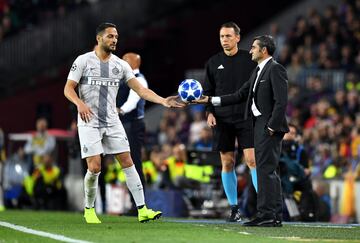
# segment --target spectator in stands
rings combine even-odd
[[[345,87],[346,91],[350,91],[354,90],[358,92],[360,92],[360,84],[359,75],[353,72],[348,72],[346,76],[346,80],[344,84],[344,89]],[[360,63],[360,51],[359,53],[359,65]],[[358,69],[360,70],[360,64]]]
[[[167,168],[166,171],[166,175],[165,177],[169,176],[171,183],[170,188],[181,188],[182,186],[183,179],[185,175],[185,166],[187,162],[187,159],[186,148],[184,144],[177,144],[173,147],[172,154],[164,160]]]
[[[337,113],[342,114],[346,113],[346,94],[344,90],[339,90],[337,91],[336,91],[334,99],[332,100],[331,107],[335,109]]]
[[[293,53],[291,57],[291,64],[286,67],[288,75],[289,81],[290,82],[296,83],[296,80],[297,82],[300,75],[303,70],[303,66],[301,62],[299,54],[295,53]]]
[[[299,130],[298,132],[298,127],[291,123],[289,123],[289,132],[285,134],[283,142],[283,147],[290,157],[296,158],[297,161],[303,168],[305,176],[309,177],[311,174],[310,168],[309,159],[308,155],[304,147],[301,143],[302,138],[301,137]]]
[[[57,210],[65,210],[67,207],[66,191],[63,185],[63,180],[61,171],[59,167],[54,164],[53,157],[49,154],[45,154],[43,157],[43,163],[37,168],[33,171],[32,175],[25,180],[28,185],[28,191],[29,195],[34,197],[35,207],[36,209]]]
[[[34,164],[35,167],[40,166],[43,160],[43,156],[46,154],[50,154],[53,153],[56,145],[56,142],[54,137],[48,134],[48,123],[46,119],[46,118],[41,117],[36,120],[36,130],[35,134],[32,135],[31,139],[29,139],[25,145],[24,150],[26,154],[28,154],[32,155],[32,160]]]
[[[329,165],[333,163],[333,157],[331,153],[331,148],[329,144],[321,143],[320,143],[316,149],[316,155],[313,159],[312,173],[314,177],[322,177],[323,174],[325,170]]]
[[[351,143],[350,141],[351,152],[352,158],[357,161],[360,159],[360,126],[356,125],[354,125],[354,126],[351,133]]]
[[[352,49],[350,45],[344,45],[341,49],[341,54],[340,65],[339,67],[347,71],[351,71],[354,69],[355,61],[352,51]]]
[[[188,138],[188,134],[190,125],[188,119],[188,117],[186,113],[180,110],[180,114],[173,110],[169,111],[165,111],[160,121],[159,131],[157,132],[158,136],[158,141],[160,145],[167,144],[174,145],[183,141],[187,142]]]
[[[143,171],[146,183],[146,185],[150,187],[150,188],[157,189],[159,188],[159,183],[161,175],[161,172],[166,170],[161,168],[163,165],[162,161],[165,161],[161,158],[160,151],[160,150],[158,146],[153,146],[150,151],[145,151],[145,148],[142,152],[146,154],[143,157],[143,161],[142,163],[143,167]]]
[[[207,126],[203,116],[203,113],[199,111],[193,113],[193,121],[190,126],[190,132],[189,139],[189,143],[192,144],[199,140],[201,135],[201,130],[202,132],[203,128]]]
[[[290,35],[290,43],[295,47],[305,42],[304,41],[305,37],[309,31],[308,28],[307,23],[304,17],[302,16],[297,19],[294,27]],[[293,49],[295,49],[294,47]]]
[[[167,164],[166,159],[170,157],[172,153],[172,147],[166,145],[161,149],[156,146],[152,148],[149,157],[149,161],[146,161],[147,165],[147,169],[146,172],[144,171],[145,176],[149,185],[150,184],[153,189],[165,189],[174,188],[173,184],[170,177]],[[170,152],[166,151],[170,149]]]
[[[286,66],[290,63],[290,47],[288,45],[284,45],[283,49],[282,50],[279,54],[279,56],[277,60],[283,65]]]
[[[105,183],[114,184],[126,183],[125,182],[125,175],[119,163],[116,161],[114,156],[112,155],[105,155],[102,160],[103,160],[104,165],[104,169],[105,173],[104,180]]]
[[[348,114],[355,114],[359,112],[360,112],[359,96],[357,91],[354,90],[347,93],[347,109]]]
[[[20,207],[20,208],[24,206],[24,204],[31,206],[29,199],[23,189],[24,180],[29,174],[30,169],[31,165],[29,160],[27,160],[24,152],[23,147],[19,147],[16,152],[9,157],[6,161],[4,171],[4,179],[3,183],[6,196],[5,201],[6,206],[11,208],[16,207]],[[21,198],[23,194],[25,197]],[[26,199],[25,201],[22,199]]]
[[[331,198],[329,193],[329,189],[327,183],[321,180],[314,180],[313,183],[314,191],[316,194],[318,198],[318,206],[317,217],[318,221],[323,222],[329,222],[331,218]]]
[[[280,171],[282,187],[285,197],[293,197],[297,199],[300,209],[300,215],[302,220],[309,221],[315,221],[318,207],[314,207],[318,204],[317,196],[316,198],[312,189],[312,183],[310,177],[311,172],[310,170],[308,154],[304,147],[300,142],[301,138],[297,127],[292,124],[289,124],[289,132],[285,134],[283,142],[279,166],[280,164]],[[297,198],[295,192],[300,190],[301,196]]]
[[[315,62],[314,61],[314,55],[312,50],[310,49],[305,49],[304,54],[304,66],[305,70],[313,70],[317,68],[317,66]]]
[[[273,55],[276,60],[277,60],[285,44],[286,39],[284,34],[279,30],[279,26],[276,22],[270,24],[270,35],[274,37],[275,43],[277,43],[277,48]]]
[[[180,143],[187,144],[189,139],[189,132],[191,124],[187,110],[183,109],[185,110],[181,110],[177,111],[178,114],[175,126],[177,139],[176,138],[177,141],[174,140],[176,139],[172,139],[174,145],[174,142],[178,142]]]
[[[195,150],[200,151],[211,151],[212,149],[212,130],[208,127],[203,127],[200,132],[200,136],[199,137],[192,145]]]

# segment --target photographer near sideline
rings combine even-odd
[[[283,141],[279,166],[280,168],[281,182],[285,199],[294,198],[297,203],[299,214],[298,216],[301,221],[318,221],[319,215],[318,216],[319,200],[312,187],[312,183],[310,178],[311,172],[309,168],[309,158],[304,148],[300,142],[301,138],[295,125],[289,123],[289,132],[285,134]],[[292,214],[291,209],[287,206],[287,210],[289,214],[289,219],[292,218]]]

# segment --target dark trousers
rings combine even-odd
[[[130,149],[130,153],[136,169],[140,177],[140,179],[143,185],[144,188],[145,184],[145,180],[142,169],[142,156],[141,150],[144,145],[145,129],[145,124],[142,118],[137,120],[127,122],[123,122],[123,125],[127,135],[129,143]]]
[[[277,133],[270,135],[267,128],[267,120],[260,118],[255,118],[254,125],[254,140],[255,156],[257,171],[258,186],[257,205],[257,209],[258,217],[276,219],[282,220],[282,197],[281,182],[277,170],[279,163],[281,143],[284,133]]]

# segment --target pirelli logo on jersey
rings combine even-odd
[[[83,77],[80,82],[80,84],[87,85],[107,86],[115,87],[119,87],[120,81],[119,79],[110,78],[96,77]]]

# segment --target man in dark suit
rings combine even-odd
[[[250,52],[252,56],[252,60],[259,64],[252,74],[248,82],[243,85],[241,89],[232,94],[216,97],[211,97],[205,96],[196,103],[209,103],[215,106],[224,106],[236,103],[247,99],[245,117],[253,116],[255,158],[257,165],[258,191],[257,200],[257,214],[254,219],[243,224],[245,226],[282,226],[282,199],[280,179],[277,172],[280,154],[281,142],[285,133],[289,131],[285,115],[287,103],[287,92],[288,80],[285,68],[274,60],[272,56],[275,50],[275,44],[272,36],[265,35],[263,36],[255,37]]]

